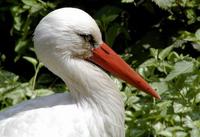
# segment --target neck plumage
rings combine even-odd
[[[120,95],[120,93],[116,87],[116,86],[109,76],[106,73],[96,66],[84,60],[78,59],[72,59],[68,58],[62,65],[63,66],[57,69],[60,69],[60,75],[58,72],[58,74],[65,82],[70,90],[71,94],[74,98],[78,106],[82,109],[86,110],[91,109],[94,117],[97,122],[99,122],[103,123],[101,128],[106,131],[109,136],[110,137],[123,137],[124,135],[124,108],[122,98]]]

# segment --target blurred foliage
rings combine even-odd
[[[38,62],[34,53],[32,38],[34,30],[40,19],[55,8],[66,7],[77,7],[85,10],[95,18],[103,34],[103,39],[126,60],[130,64],[137,69],[140,74],[158,91],[163,100],[156,100],[132,87],[119,80],[113,78],[121,90],[124,99],[126,112],[126,137],[188,137],[200,137],[200,37],[200,0],[114,0],[108,1],[92,0],[79,1],[49,0],[17,0],[15,1],[5,0],[0,1],[0,36],[1,40],[0,55],[0,108],[1,110],[19,103],[25,100],[32,99],[38,96],[43,96],[52,94],[55,92],[62,92],[67,90],[62,81],[46,69],[42,64]]]

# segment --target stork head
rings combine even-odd
[[[127,64],[106,44],[102,40],[102,38],[100,30],[94,19],[88,14],[80,9],[72,8],[61,8],[50,13],[42,19],[36,28],[34,34],[34,44],[37,55],[40,61],[42,61],[49,69],[52,65],[55,67],[57,62],[63,60],[60,58],[71,57],[69,58],[83,59],[94,63],[100,66],[104,69],[108,71],[112,74],[122,79],[132,85],[133,85],[139,89],[144,91],[149,94],[157,98],[161,98],[156,92],[146,81]],[[51,59],[49,58],[51,55]]]

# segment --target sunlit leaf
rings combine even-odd
[[[190,136],[193,137],[199,137],[200,135],[200,128],[193,128],[191,132],[190,131]]]
[[[195,128],[195,126],[193,122],[193,121],[190,116],[187,115],[183,120],[184,122],[184,126],[194,129],[192,128]]]
[[[195,37],[199,40],[200,40],[200,29],[197,29],[195,33]]]
[[[175,3],[175,0],[152,0],[161,8],[166,9],[172,7],[173,3]]]
[[[180,137],[187,137],[188,135],[189,134],[185,131],[176,131],[175,134],[175,136]]]
[[[161,135],[165,137],[173,137],[173,135],[170,131],[164,130],[160,132],[159,131],[158,135]]]
[[[22,1],[25,5],[34,6],[38,3],[37,2],[36,0],[22,0]]]
[[[168,76],[167,76],[165,80],[168,81],[173,79],[178,76],[182,74],[191,73],[193,70],[193,63],[188,61],[180,61],[182,62],[177,62],[174,67],[174,71],[173,69]]]
[[[194,10],[192,9],[187,9],[186,11],[186,15],[189,20],[188,19],[188,24],[190,24],[194,23],[196,19],[196,15]]]
[[[0,105],[0,109],[2,109],[2,107],[14,105],[19,103],[28,98],[26,97],[32,98],[34,96],[34,92],[31,89],[29,83],[20,83],[18,80],[19,77],[12,73],[6,71],[0,70],[0,104],[4,104],[5,105]]]
[[[172,46],[170,46],[164,49],[159,53],[158,58],[162,60],[166,58],[172,50],[174,47]]]
[[[174,112],[177,113],[184,113],[188,112],[192,110],[190,107],[183,106],[183,105],[179,103],[175,103],[173,104]]]
[[[193,48],[200,52],[200,42],[196,43],[192,43]]]
[[[200,94],[199,92],[196,96],[195,101],[196,103],[200,103]]]
[[[170,52],[167,58],[169,61],[177,62],[177,61],[179,58],[178,52],[177,54],[175,51],[171,51],[173,52]]]
[[[135,2],[135,0],[121,0],[122,3],[131,3]]]
[[[153,126],[153,127],[156,132],[157,135],[158,133],[166,128],[166,126],[160,122],[159,122],[154,125]]]
[[[151,58],[147,60],[142,64],[140,65],[141,69],[142,67],[155,66],[157,64],[157,60],[153,58]]]
[[[24,56],[23,58],[35,66],[39,63],[38,62],[35,58]]]
[[[131,96],[131,98],[130,96],[126,102],[127,105],[133,106],[134,104],[135,103],[139,101],[139,98],[135,96]]]
[[[155,88],[153,89],[157,89],[155,90],[160,94],[161,94],[167,91],[168,89],[169,91],[168,86],[169,85],[165,82],[153,82],[151,85]]]

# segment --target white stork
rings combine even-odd
[[[34,34],[34,45],[37,56],[42,63],[51,71],[61,78],[66,84],[70,90],[70,93],[60,93],[27,101],[10,108],[5,111],[0,113],[0,137],[125,137],[124,124],[124,105],[120,93],[112,80],[99,66],[108,71],[115,76],[120,78],[157,98],[161,97],[134,71],[108,46],[103,42],[99,28],[92,17],[82,10],[74,8],[61,8],[50,13],[42,19],[36,28]],[[94,65],[93,63],[97,64],[98,66]]]

